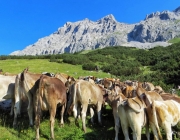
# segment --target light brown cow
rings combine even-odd
[[[113,78],[105,78],[103,79],[101,84],[104,85],[104,88],[111,89],[113,86],[113,82],[115,82],[115,79]]]
[[[138,86],[137,91],[136,91],[139,96],[141,96],[142,94],[142,96],[146,95],[147,100],[148,98],[149,103],[145,105],[147,105],[147,106],[152,103],[153,100],[163,101],[163,99],[157,92],[153,91],[146,91],[144,88],[143,89],[139,83]]]
[[[167,100],[165,101],[153,101],[151,105],[147,107],[147,111],[150,123],[151,128],[154,135],[154,139],[159,140],[159,139],[163,140],[159,127],[159,126],[163,128],[165,131],[167,140],[172,140],[172,133],[171,126],[175,126],[180,120],[180,104],[177,102],[173,100]]]
[[[128,131],[129,127],[132,129],[133,133],[133,140],[140,140],[141,138],[141,131],[142,127],[146,126],[146,135],[148,140],[150,139],[148,124],[148,121],[145,110],[144,109],[146,106],[144,102],[139,98],[137,97],[131,98],[127,98],[121,93],[116,94],[118,95],[111,95],[115,93],[111,93],[108,98],[111,98],[111,106],[113,107],[113,112],[115,123],[115,132],[116,132],[115,136],[115,140],[118,140],[119,124],[119,120],[120,118],[120,122],[125,139],[125,140],[129,140],[129,133]],[[113,98],[115,99],[112,100],[112,97]]]
[[[36,139],[38,140],[39,138],[39,132],[40,120],[41,110],[49,110],[50,116],[50,126],[51,138],[54,139],[54,125],[56,112],[57,104],[60,104],[62,107],[60,115],[61,117],[60,125],[63,126],[64,126],[64,122],[63,118],[64,112],[66,105],[66,88],[64,84],[60,79],[51,77],[44,75],[42,75],[38,81],[36,83],[34,87],[37,89],[37,87],[39,87],[35,95],[34,93],[34,97],[35,103],[34,102],[35,113],[36,135]]]
[[[101,125],[101,109],[103,102],[103,94],[104,94],[101,88],[97,85],[87,81],[83,80],[78,80],[72,85],[71,89],[70,87],[72,93],[71,94],[71,98],[68,103],[69,104],[71,104],[72,101],[72,105],[71,105],[69,110],[73,109],[73,113],[76,120],[77,122],[78,113],[78,109],[81,108],[82,108],[81,115],[82,119],[83,127],[84,132],[86,132],[86,127],[85,122],[86,114],[88,106],[89,105],[93,105],[97,107],[98,121]],[[90,114],[93,115],[93,113]],[[93,116],[90,117],[93,118]],[[93,121],[92,118],[91,121]],[[80,107],[79,105],[80,102]]]
[[[142,88],[143,88],[147,91],[151,91],[155,89],[155,87],[152,83],[148,82],[143,82],[142,84]]]
[[[137,97],[139,98],[135,97],[140,100],[144,103],[138,102],[138,100],[134,100],[135,98],[127,98],[122,93],[121,89],[121,85],[117,84],[115,86],[114,84],[111,94],[108,95],[108,102],[112,108],[113,109],[113,113],[115,124],[115,132],[116,132],[115,136],[115,140],[118,140],[119,124],[119,119],[120,117],[122,129],[125,137],[125,139],[129,139],[128,127],[131,127],[133,131],[133,138],[136,139],[140,139],[141,132],[141,128],[144,126],[146,126],[146,131],[147,139],[149,139],[148,123],[145,122],[148,121],[147,117],[144,111],[144,110],[148,104],[149,105],[154,100],[158,100],[162,101],[163,100],[159,94],[157,93],[153,93],[152,95],[144,89],[138,85],[136,93],[139,96]],[[130,104],[131,102],[129,101],[133,101],[137,103],[136,105]],[[141,108],[140,106],[141,103]],[[140,107],[139,109],[137,108]]]
[[[66,74],[62,73],[57,73],[56,72],[55,77],[59,79],[65,84],[67,80],[70,76]]]
[[[15,83],[15,98],[14,113],[14,117],[13,126],[15,127],[17,124],[17,115],[20,114],[21,114],[21,107],[22,101],[28,101],[28,107],[27,107],[29,119],[30,126],[33,126],[33,100],[32,96],[36,91],[37,90],[33,87],[35,83],[39,78],[42,75],[40,74],[36,74],[29,72],[28,73],[28,68],[25,68],[22,73],[20,73],[16,76]]]

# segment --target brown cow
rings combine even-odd
[[[169,93],[163,93],[165,94],[160,94],[160,95],[163,99],[164,100],[174,100],[178,102],[179,104],[180,102],[180,97],[176,95],[173,95]]]
[[[61,118],[60,125],[63,126],[64,126],[64,122],[63,118],[64,112],[66,105],[66,88],[64,84],[60,79],[51,77],[44,75],[43,74],[37,82],[36,81],[35,88],[39,87],[35,95],[34,93],[35,104],[34,102],[35,113],[36,135],[36,139],[38,140],[39,138],[39,134],[40,118],[41,110],[49,110],[50,116],[50,124],[51,138],[54,139],[54,126],[57,104],[60,104],[62,107],[62,109],[60,114]]]
[[[82,108],[81,115],[82,119],[83,127],[84,132],[86,132],[86,128],[85,121],[87,109],[88,105],[93,105],[97,107],[98,121],[101,125],[101,108],[104,101],[103,102],[103,97],[104,91],[103,93],[102,88],[97,85],[87,81],[83,80],[77,80],[72,86],[70,89],[72,93],[71,94],[71,98],[68,102],[68,104],[71,104],[70,108],[69,110],[73,109],[73,113],[77,123],[77,118],[79,114],[78,109],[81,108]],[[81,107],[79,107],[79,102],[81,105]],[[93,114],[94,113],[90,114],[93,115]],[[90,117],[93,118],[93,116]],[[71,103],[72,101],[72,104]],[[91,120],[92,122],[92,119]]]

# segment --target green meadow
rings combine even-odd
[[[51,72],[54,73],[65,73],[76,78],[77,78],[80,76],[90,76],[103,77],[101,78],[108,77],[112,76],[108,74],[101,71],[98,72],[94,71],[90,71],[82,70],[82,66],[80,65],[73,65],[65,63],[50,62],[49,59],[8,59],[6,60],[0,60],[0,69],[4,70],[3,71],[3,72],[7,72],[15,74],[21,73],[25,68],[29,67],[29,71],[33,73]]]

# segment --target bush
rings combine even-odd
[[[82,67],[83,70],[95,70],[96,66],[97,67],[94,63],[90,62],[90,63],[83,64]]]

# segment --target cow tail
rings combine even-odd
[[[40,79],[37,80],[37,85],[38,87],[36,91],[36,106],[37,104],[36,108],[37,106],[36,110],[39,115],[41,115],[41,111],[42,97],[40,96],[43,96],[44,90],[43,83],[42,85],[43,81],[43,76],[41,76]]]
[[[155,107],[155,103],[153,100],[152,105],[152,109],[153,117],[153,121],[155,125],[155,127],[158,133],[158,135],[160,139],[161,140],[163,140],[159,127],[157,119],[156,108]]]
[[[68,110],[68,114],[71,114],[72,111],[75,103],[76,97],[77,88],[78,84],[71,85],[73,86],[72,89],[73,87],[72,100],[68,100],[72,103],[69,104],[71,104]]]

